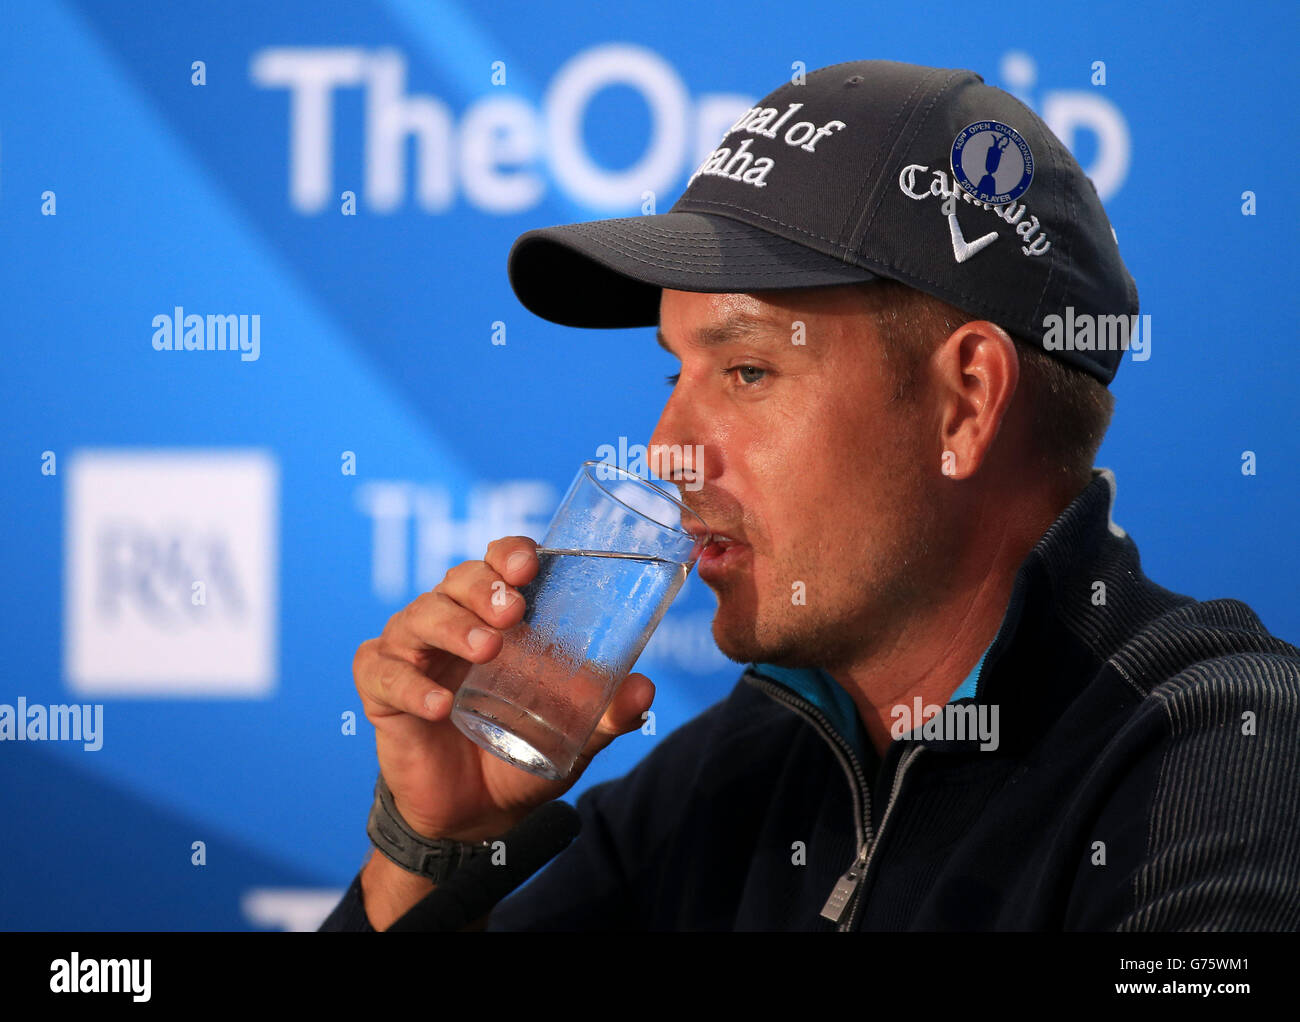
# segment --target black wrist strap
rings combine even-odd
[[[458,868],[472,858],[491,854],[492,846],[488,841],[460,842],[450,839],[429,839],[415,832],[398,812],[391,792],[381,772],[376,782],[375,795],[367,826],[367,832],[373,844],[391,861],[408,871],[428,878],[436,884],[442,883]]]

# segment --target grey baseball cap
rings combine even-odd
[[[509,280],[522,305],[544,319],[570,326],[604,328],[657,325],[661,288],[720,294],[848,284],[886,278],[908,285],[991,321],[1110,384],[1123,353],[1122,347],[1076,344],[1058,333],[1061,319],[1137,316],[1138,294],[1094,185],[1046,124],[1023,103],[971,72],[868,59],[827,66],[778,88],[741,116],[692,175],[685,191],[667,213],[569,224],[526,231],[515,240],[508,257]]]

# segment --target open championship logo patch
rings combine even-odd
[[[951,165],[955,181],[967,192],[980,201],[998,205],[1015,200],[1029,188],[1034,172],[1034,159],[1028,144],[1016,129],[997,121],[979,121],[969,125],[956,135],[951,152]]]

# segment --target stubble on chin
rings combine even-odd
[[[738,587],[719,589],[715,594],[719,604],[713,626],[714,640],[723,654],[736,663],[765,663],[794,668],[820,668],[831,672],[860,662],[889,637],[913,610],[932,597],[933,583],[927,575],[934,570],[934,524],[912,518],[907,536],[895,531],[893,544],[839,577],[811,576],[791,570],[784,572],[791,580],[804,582],[804,603],[792,601],[793,583],[769,584],[759,598],[752,588],[745,591]]]
[[[756,600],[753,590],[743,594],[739,589],[721,589],[717,591],[718,607],[713,624],[714,640],[721,652],[736,663],[765,663],[794,668],[815,667],[838,660],[845,655],[849,632],[840,614],[830,611],[852,605],[853,600],[824,599],[819,607],[809,594],[818,591],[816,582],[792,576],[792,580],[803,583],[803,602],[796,602],[793,581],[784,589],[776,585]]]

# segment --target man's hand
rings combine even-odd
[[[420,596],[390,619],[381,635],[361,643],[353,662],[354,679],[366,715],[375,727],[379,765],[399,811],[414,830],[427,837],[469,841],[499,837],[539,805],[560,796],[575,783],[595,755],[619,735],[638,729],[654,695],[654,685],[644,674],[630,674],[619,686],[611,703],[569,776],[559,781],[548,781],[515,767],[470,741],[448,719],[454,695],[472,665],[489,661],[502,650],[502,631],[521,621],[526,607],[517,587],[529,582],[540,569],[534,540],[517,536],[492,541],[483,560],[467,561],[453,567],[433,590]]]

